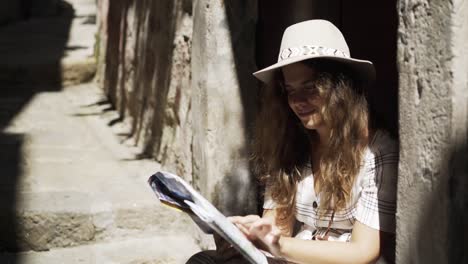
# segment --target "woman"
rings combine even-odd
[[[330,22],[323,20],[310,20],[290,26],[284,33],[279,58],[276,64],[254,73],[257,78],[269,86],[265,95],[258,128],[255,158],[262,181],[266,186],[263,217],[253,215],[231,217],[231,221],[258,247],[277,257],[296,263],[373,263],[384,258],[385,248],[390,248],[390,256],[386,262],[392,262],[392,240],[395,228],[396,184],[398,156],[397,144],[390,138],[389,134],[372,126],[364,90],[375,78],[372,62],[351,58],[347,45],[340,31]],[[212,259],[219,259],[227,245],[218,241],[218,253],[202,253],[191,258],[192,264],[204,254]]]

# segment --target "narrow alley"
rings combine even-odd
[[[94,52],[96,28],[96,7],[93,0],[70,0],[59,4],[57,14],[35,18],[10,24],[0,28],[0,53],[2,57],[0,80],[0,166],[2,170],[0,181],[0,263],[18,264],[24,263],[179,263],[200,249],[191,236],[193,224],[184,214],[161,207],[145,180],[161,166],[154,160],[141,158],[137,149],[131,144],[125,142],[127,130],[123,122],[116,122],[118,115],[93,79],[95,71]]]
[[[292,262],[356,262],[348,259],[386,259],[376,263],[468,263],[468,66],[468,1],[391,0],[387,1],[305,0],[287,1],[275,0],[0,0],[0,264],[114,264],[178,264],[208,256],[215,247],[213,236],[204,233],[187,214],[160,204],[146,180],[159,169],[179,175],[226,216],[246,216],[248,229],[276,230],[277,220],[289,219],[292,250],[289,255],[280,250],[280,232],[267,232],[263,238],[247,236],[252,242],[267,241],[271,253],[287,257]],[[317,244],[316,238],[357,242],[331,252],[328,244]],[[387,143],[375,140],[380,131],[390,139]],[[362,244],[371,250],[343,250]],[[374,146],[376,142],[388,147],[388,153]],[[368,254],[350,256],[344,252]]]

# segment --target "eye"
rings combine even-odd
[[[309,93],[312,94],[318,94],[319,92],[319,91],[316,85],[314,84],[310,84],[305,86],[304,87],[303,89]]]

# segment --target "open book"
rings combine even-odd
[[[232,223],[207,200],[199,193],[193,189],[190,185],[177,175],[165,172],[157,172],[148,179],[148,182],[159,199],[164,204],[178,209],[190,215],[195,222],[205,233],[212,234],[213,231],[217,233],[236,248],[244,257],[252,263],[259,264],[269,263],[265,254],[269,254],[256,248],[243,234],[236,226]]]

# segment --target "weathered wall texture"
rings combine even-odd
[[[142,156],[153,156],[170,170],[181,175],[191,177],[191,134],[189,114],[190,110],[190,54],[192,34],[192,7],[190,1],[183,0],[175,1],[100,1],[100,16],[101,30],[99,47],[100,69],[99,67],[100,82],[108,96],[121,115],[114,123],[124,121],[129,127],[126,140],[132,141],[142,149]]]
[[[244,214],[253,212],[256,205],[255,186],[252,182],[249,164],[249,147],[250,129],[253,123],[256,89],[256,83],[251,74],[255,68],[255,56],[254,51],[255,29],[257,14],[256,1],[235,1],[195,0],[194,5],[194,23],[192,60],[193,88],[192,112],[194,137],[193,146],[195,175],[199,177],[197,183],[201,190],[217,205],[227,214]]]
[[[400,79],[399,112],[400,136],[400,161],[398,195],[397,230],[397,263],[468,263],[466,252],[468,238],[467,231],[467,171],[466,167],[467,111],[467,48],[468,32],[467,19],[468,11],[466,1],[446,1],[406,0],[399,2],[398,9],[400,20],[398,39],[398,60]]]
[[[173,1],[129,0],[110,1],[100,0],[99,5],[100,12],[99,65],[99,82],[121,116],[111,123],[125,123],[128,127],[127,139],[141,148],[143,156],[151,156],[161,163],[165,169],[181,175],[190,181],[227,214],[242,214],[256,212],[256,184],[251,184],[252,176],[249,161],[249,139],[255,108],[256,83],[251,74],[255,69],[254,45],[255,41],[256,1],[241,2],[237,1],[202,0],[198,1],[182,0]]]

